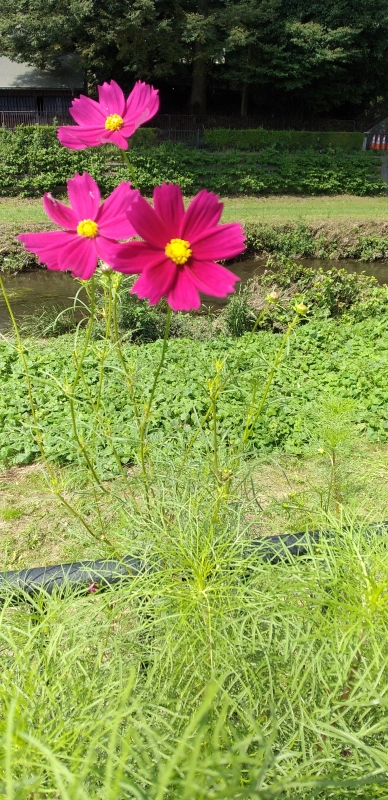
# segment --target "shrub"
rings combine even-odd
[[[204,141],[211,150],[263,150],[270,147],[274,147],[278,150],[288,150],[293,151],[311,149],[322,151],[330,149],[339,149],[349,153],[362,150],[363,133],[355,132],[326,132],[292,131],[288,130],[282,131],[259,129],[236,130],[226,129],[216,129],[204,131]]]
[[[157,147],[143,145],[133,147],[130,157],[137,174],[140,188],[144,193],[151,193],[155,184],[160,184],[164,181],[179,183],[185,193],[192,194],[203,188],[225,195],[248,194],[340,194],[377,195],[386,193],[386,185],[379,175],[380,161],[374,152],[346,155],[342,152],[320,153],[310,149],[296,154],[276,152],[273,148],[261,151],[260,155],[253,153],[236,151],[215,154],[165,142]],[[72,151],[59,145],[54,128],[26,127],[21,126],[14,131],[0,130],[0,195],[5,196],[38,196],[46,191],[63,192],[69,175],[87,170],[99,184],[103,193],[109,193],[122,180],[128,180],[128,171],[122,160],[120,151],[112,145],[83,151]],[[142,129],[142,135],[149,136],[149,129]]]

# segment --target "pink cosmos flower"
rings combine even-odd
[[[49,192],[44,195],[43,202],[45,211],[54,222],[66,230],[37,233],[26,233],[19,235],[18,239],[24,243],[26,248],[38,256],[40,263],[45,263],[50,270],[71,270],[73,276],[86,280],[90,278],[96,269],[99,258],[110,265],[123,246],[116,240],[130,238],[135,232],[125,212],[130,208],[132,202],[137,202],[139,192],[132,189],[129,182],[122,182],[100,206],[100,192],[98,186],[91,176],[86,172],[82,175],[77,174],[67,182],[71,208],[55,200]]]
[[[199,291],[217,297],[223,297],[234,290],[234,286],[239,277],[221,265],[214,263],[214,259],[229,259],[241,253],[245,248],[243,228],[237,223],[218,225],[223,208],[218,196],[205,190],[198,192],[185,212],[180,186],[165,183],[153,190],[154,209],[141,196],[128,212],[128,217],[138,235],[146,241],[129,242],[123,245],[113,264],[114,269],[129,274],[142,273],[130,291],[142,298],[147,298],[153,306],[165,295],[173,311],[186,311],[200,308]]]
[[[118,84],[113,79],[110,84],[105,82],[102,86],[98,86],[99,102],[83,95],[72,101],[72,106],[69,110],[78,127],[72,126],[62,126],[58,128],[58,138],[63,145],[71,149],[79,150],[108,143],[113,144],[124,150],[128,149],[128,139],[138,127],[150,119],[157,113],[159,106],[159,100],[158,91],[148,84],[138,81],[127,99]]]

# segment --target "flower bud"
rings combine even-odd
[[[305,314],[307,310],[307,306],[303,303],[297,303],[295,307],[295,311],[299,314]]]
[[[112,269],[108,264],[104,263],[106,262],[101,262],[100,264],[100,268],[101,272],[105,275],[109,274],[114,271]]]
[[[279,294],[276,290],[272,291],[267,295],[267,302],[276,302],[279,298]]]

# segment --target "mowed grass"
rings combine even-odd
[[[360,197],[348,195],[314,197],[286,196],[250,197],[222,198],[225,205],[223,221],[239,221],[243,223],[255,223],[280,224],[304,222],[308,224],[332,221],[343,222],[388,221],[388,197]],[[0,198],[0,224],[26,226],[30,223],[48,222],[44,212],[41,199],[15,198]]]
[[[369,221],[388,221],[388,197],[360,197],[349,195],[308,197],[298,196],[278,196],[256,197],[228,198],[224,199],[225,207],[223,218],[225,222],[234,220],[246,223],[258,223],[275,224],[298,223],[315,224],[323,222],[354,223]]]

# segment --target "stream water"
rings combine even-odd
[[[70,275],[38,268],[37,270],[2,276],[16,319],[21,320],[27,316],[40,316],[45,308],[54,308],[59,310],[72,306],[74,295],[80,287]],[[311,260],[305,259],[302,264],[311,267],[329,269],[333,267],[341,267],[350,272],[364,273],[375,277],[380,284],[388,283],[388,262],[381,262],[363,263],[350,260],[333,261]],[[254,274],[262,274],[265,268],[266,258],[236,262],[230,269],[239,275],[243,283]],[[3,299],[0,296],[0,330],[7,330],[9,326],[9,315]],[[211,304],[215,310],[223,306],[225,301],[204,296],[204,301],[207,305]]]

